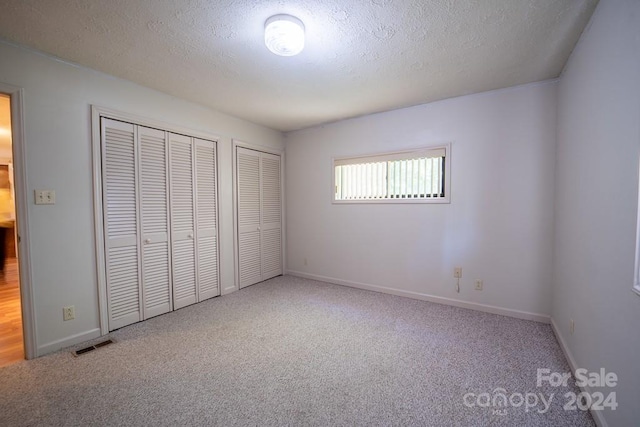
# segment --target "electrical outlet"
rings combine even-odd
[[[483,289],[483,281],[478,279],[478,280],[475,281],[475,290],[482,291]]]
[[[575,329],[575,323],[573,319],[570,319],[570,324],[569,326],[570,334],[573,334]]]
[[[75,319],[75,307],[73,306],[63,307],[63,321],[67,321]]]
[[[454,270],[454,278],[462,278],[462,268],[460,267],[455,267]]]

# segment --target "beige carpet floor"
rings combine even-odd
[[[593,426],[593,421],[588,412],[563,410],[565,392],[578,392],[572,385],[556,388],[536,386],[536,368],[547,368],[556,373],[570,370],[549,325],[285,276],[115,331],[109,336],[117,342],[76,358],[67,350],[0,369],[0,426],[70,425],[210,425],[231,426],[312,425],[531,426]],[[494,395],[496,388],[504,389],[506,395],[532,393],[555,394],[549,410],[542,415],[543,404],[527,410],[522,406],[467,407],[464,403],[465,393]]]

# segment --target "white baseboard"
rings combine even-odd
[[[88,331],[84,332],[74,335],[42,345],[37,347],[37,357],[77,344],[93,339],[98,338],[101,334],[100,328],[96,328]]]
[[[289,270],[285,274],[310,279],[351,287],[384,293],[437,303],[470,309],[478,311],[501,315],[544,323],[550,323],[550,316],[542,314],[532,313],[477,303],[448,298],[415,292],[401,290],[357,282],[301,272],[299,271]]]
[[[552,329],[563,352],[570,366],[572,372],[575,373],[576,369],[578,369],[578,366],[570,350],[562,336],[558,327],[554,319],[551,317],[551,323]],[[605,419],[603,411],[590,411],[590,412],[596,423],[600,427],[608,427],[608,424]],[[593,392],[589,387],[585,387],[581,387],[581,390],[590,394]]]

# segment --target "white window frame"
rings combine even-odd
[[[399,151],[371,153],[356,156],[344,157],[336,157],[331,159],[331,199],[333,204],[443,204],[450,203],[451,195],[451,142],[446,144],[434,145]],[[419,152],[435,150],[442,150],[443,148],[445,152],[444,161],[444,197],[424,198],[405,198],[383,199],[362,199],[336,200],[336,163],[343,163],[351,160],[356,161],[369,157],[387,157],[391,158]]]

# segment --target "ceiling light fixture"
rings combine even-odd
[[[275,54],[281,56],[293,56],[298,54],[303,50],[305,41],[305,27],[301,20],[293,16],[284,14],[281,14],[270,17],[265,23],[265,43],[268,49]]]

